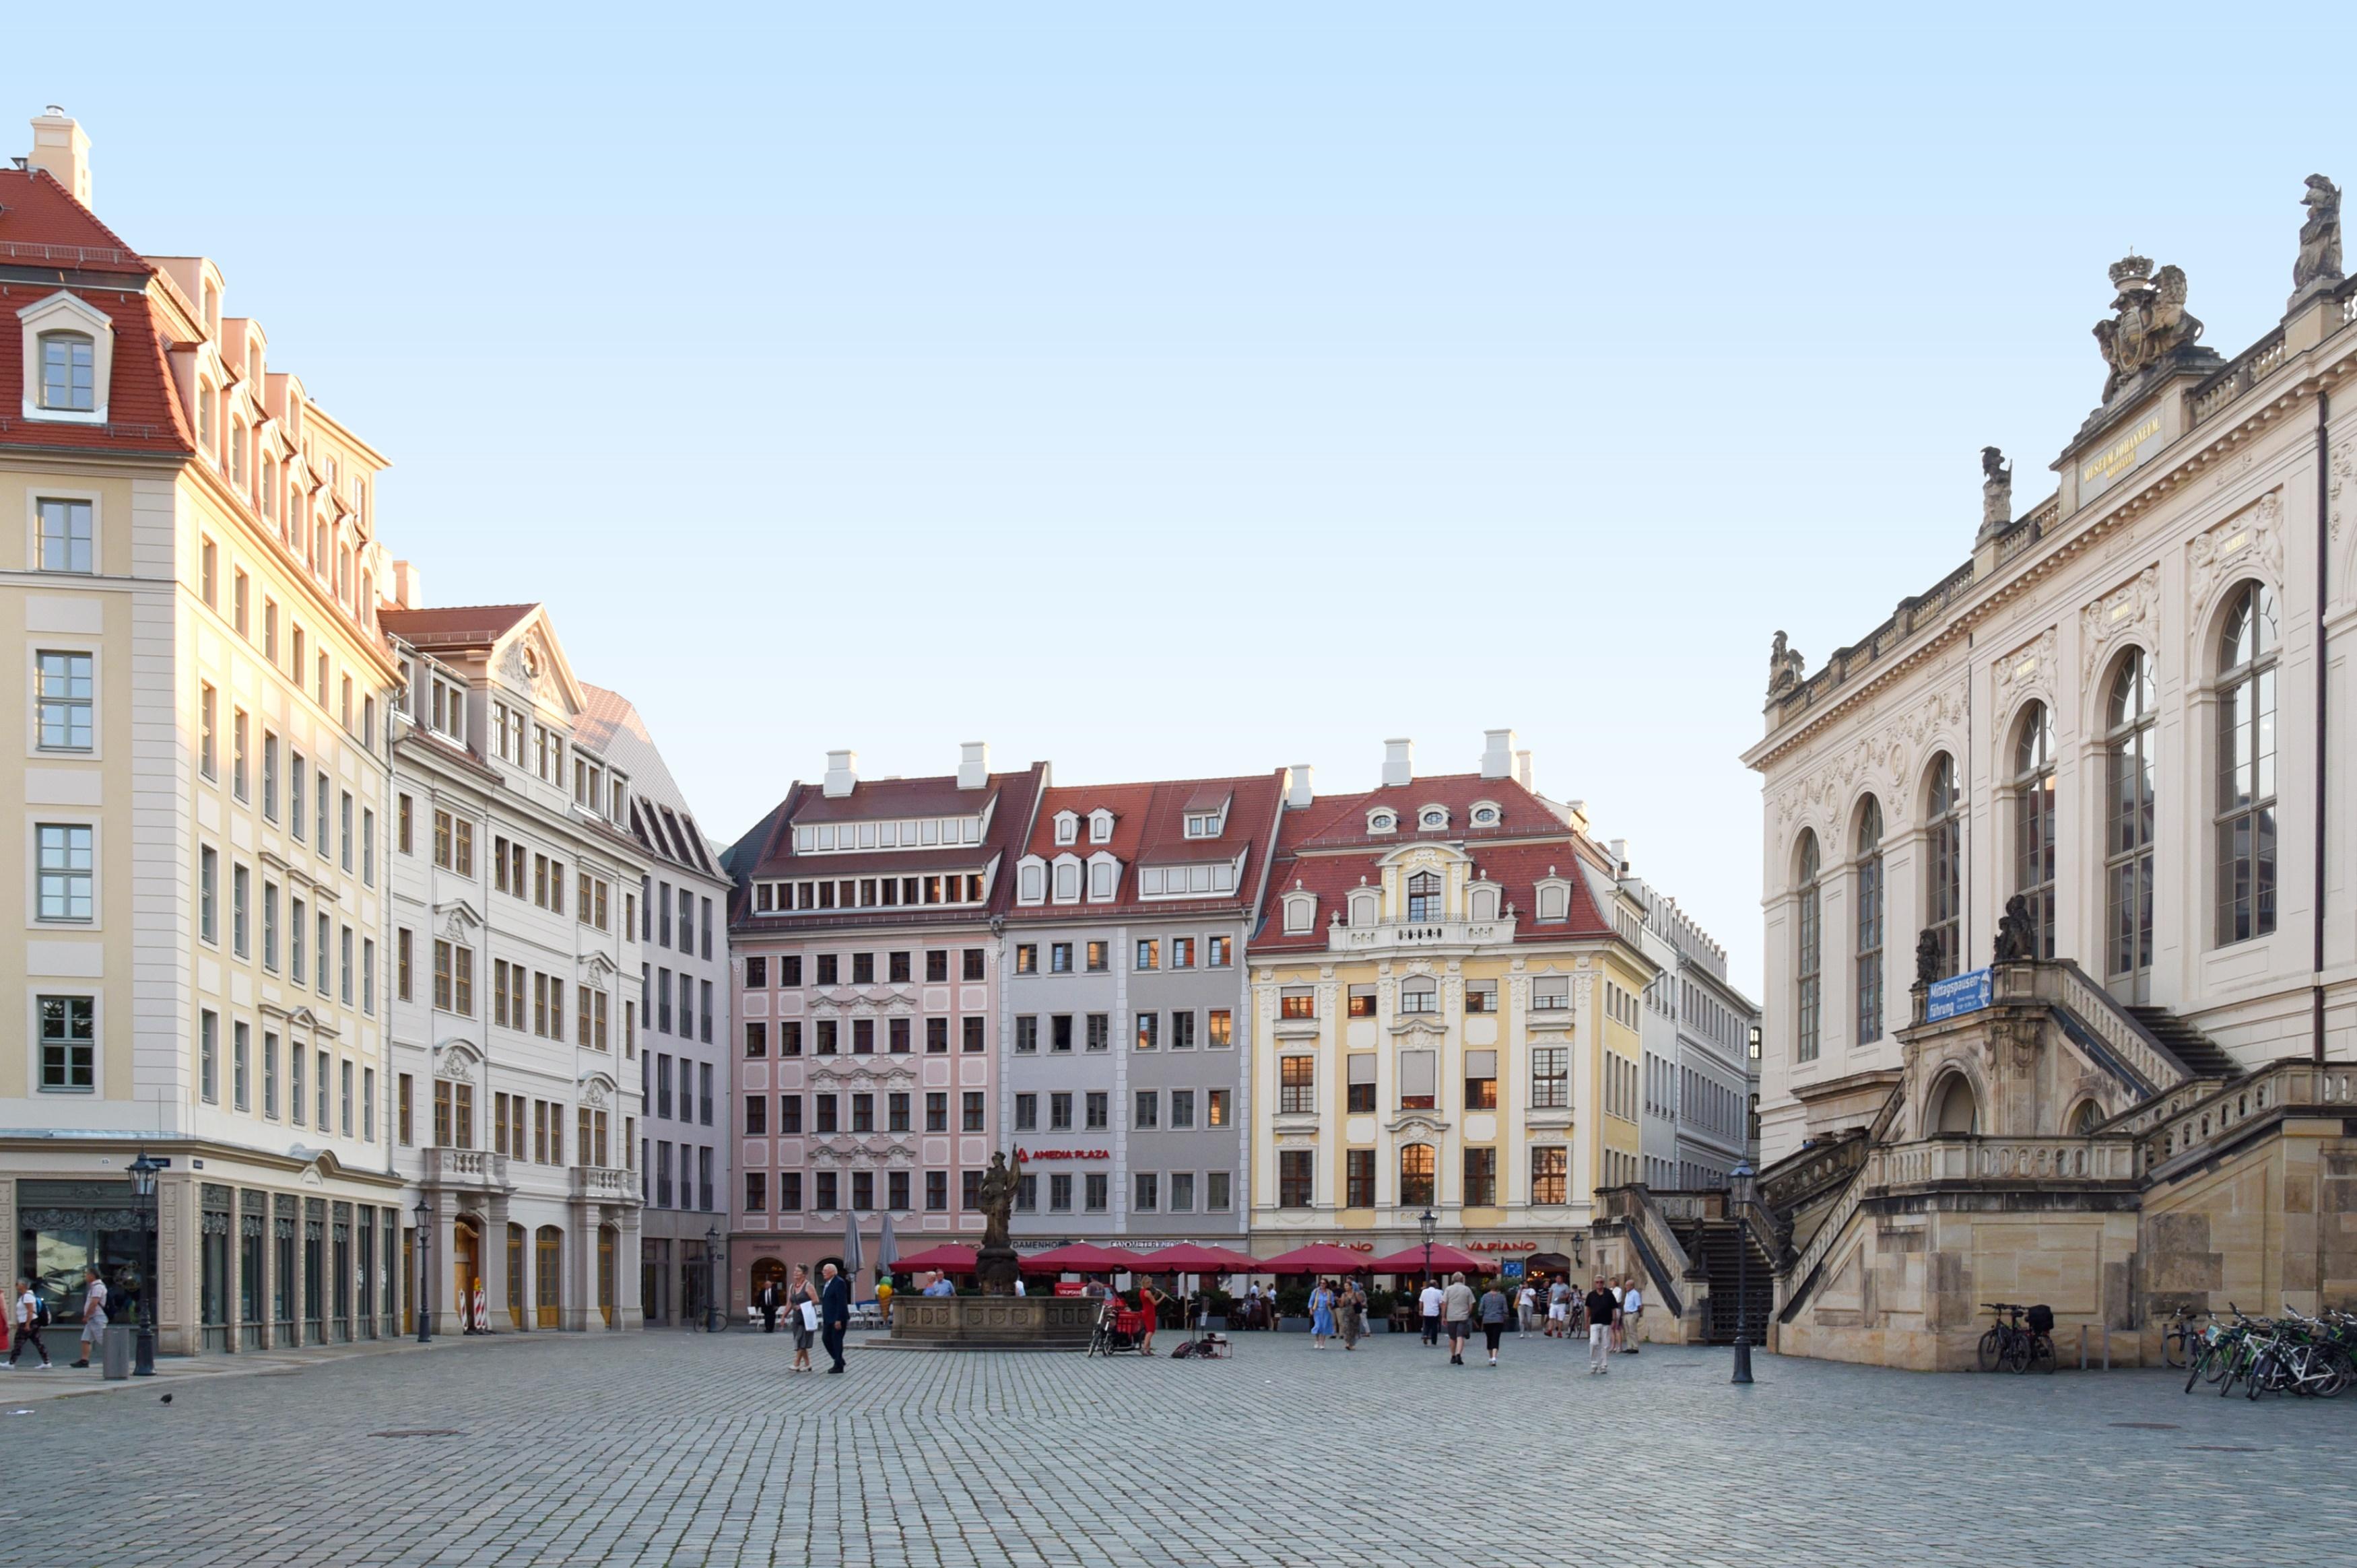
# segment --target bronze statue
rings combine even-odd
[[[2027,896],[2017,894],[2008,899],[1999,922],[1994,943],[1993,961],[1999,964],[2034,959],[2039,956],[2037,937],[2029,915]]]
[[[2300,248],[2295,265],[2294,285],[2296,294],[2313,285],[2339,282],[2342,277],[2340,222],[2340,191],[2333,182],[2320,174],[2307,177],[2307,192],[2301,203],[2310,210],[2300,231]]]
[[[1945,957],[1943,945],[1937,932],[1927,928],[1920,933],[1916,951],[1916,983],[1918,987],[1926,987],[1945,977],[1943,973]]]
[[[2115,290],[2113,318],[2098,322],[2093,329],[2110,370],[2102,396],[2107,404],[2123,386],[2141,371],[2195,344],[2204,328],[2201,322],[2184,309],[2190,285],[2183,271],[2173,265],[2162,266],[2156,274],[2150,259],[2132,254],[2113,264],[2108,273]]]

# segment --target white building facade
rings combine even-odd
[[[1611,847],[1625,867],[1622,886],[1643,908],[1650,951],[1663,970],[1644,993],[1645,1105],[1642,1142],[1648,1184],[1663,1189],[1701,1190],[1723,1187],[1738,1164],[1758,1153],[1749,1129],[1756,1074],[1749,1053],[1750,1032],[1760,1020],[1760,1010],[1727,980],[1725,951],[1674,899],[1627,874],[1626,843],[1615,840]]]
[[[635,1165],[640,1117],[640,890],[654,862],[629,828],[635,788],[589,740],[588,692],[574,676],[544,608],[532,605],[417,608],[414,573],[402,567],[402,605],[382,615],[404,663],[406,701],[396,728],[393,814],[393,1117],[398,1166],[430,1209],[435,1243],[425,1278],[436,1324],[456,1328],[477,1305],[493,1331],[623,1329],[640,1326],[640,1187]]]

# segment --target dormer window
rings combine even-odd
[[[1034,858],[1028,858],[1019,865],[1017,885],[1018,899],[1021,903],[1036,905],[1044,902],[1046,885],[1046,868],[1043,863]]]
[[[1501,809],[1493,802],[1482,801],[1475,804],[1470,812],[1470,823],[1476,827],[1493,827],[1499,825],[1501,820]]]
[[[1077,843],[1079,822],[1077,813],[1067,811],[1057,813],[1054,818],[1054,842],[1059,844],[1070,844]]]
[[[1058,859],[1054,868],[1054,897],[1058,903],[1078,902],[1081,896],[1081,866],[1078,861],[1069,856]]]
[[[1105,843],[1110,842],[1113,836],[1114,818],[1113,812],[1100,808],[1092,813],[1090,819],[1090,835],[1092,843]]]
[[[1313,930],[1317,903],[1316,896],[1304,891],[1297,890],[1284,896],[1284,929],[1288,934],[1305,934]]]
[[[81,332],[53,331],[39,337],[41,405],[46,410],[91,412],[95,405],[95,343],[91,337]]]
[[[1114,898],[1119,873],[1119,863],[1109,856],[1100,855],[1092,858],[1089,868],[1089,897],[1092,901],[1106,901]]]
[[[1422,872],[1409,876],[1406,885],[1406,918],[1411,925],[1438,921],[1443,916],[1443,880],[1437,873]]]
[[[1568,918],[1571,889],[1569,881],[1557,875],[1555,866],[1549,866],[1547,876],[1535,884],[1536,917],[1540,921],[1561,921]]]
[[[1449,818],[1448,809],[1437,805],[1428,805],[1421,809],[1418,819],[1419,828],[1424,831],[1434,831],[1448,827]]]
[[[1368,831],[1372,833],[1390,833],[1397,829],[1397,818],[1392,811],[1379,809],[1370,812],[1367,820]]]
[[[1222,815],[1213,813],[1189,813],[1185,821],[1184,836],[1189,839],[1218,838],[1222,830]]]

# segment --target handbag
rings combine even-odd
[[[815,1331],[818,1327],[818,1306],[815,1302],[806,1299],[800,1304],[799,1309],[802,1324],[805,1330]]]

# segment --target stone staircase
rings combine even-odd
[[[1744,1298],[1745,1273],[1748,1268],[1748,1301],[1743,1316],[1749,1341],[1756,1347],[1764,1344],[1776,1289],[1771,1261],[1748,1229],[1733,1219],[1707,1219],[1686,1229],[1681,1235],[1690,1258],[1709,1281],[1704,1331],[1708,1344],[1732,1344],[1737,1337],[1739,1301]]]
[[[2197,1028],[2166,1009],[2151,1005],[2129,1006],[2126,1011],[2198,1079],[2229,1081],[2242,1075],[2236,1060]]]

